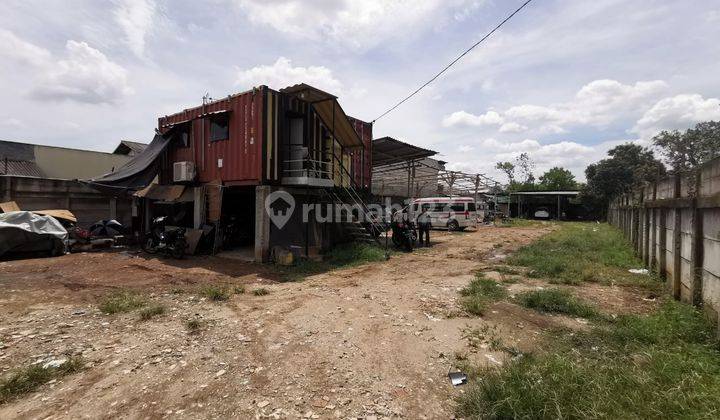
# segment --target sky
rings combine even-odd
[[[302,81],[337,95],[346,113],[369,122],[423,83],[518,7],[523,0],[209,0],[205,1],[165,0],[4,0],[0,23],[0,139],[112,152],[120,140],[151,141],[158,117],[200,104],[205,93],[216,99],[263,84],[279,89]],[[564,166],[583,181],[585,166],[603,158],[611,147],[630,141],[649,146],[652,136],[665,129],[686,129],[701,121],[720,118],[720,0],[592,0],[534,0],[528,7],[426,89],[374,125],[374,137],[390,136],[437,151],[450,169],[483,174],[505,182],[494,166],[497,161],[511,160],[524,151],[535,161],[537,177],[553,166]]]

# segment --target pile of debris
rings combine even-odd
[[[15,201],[0,203],[0,257],[47,256],[55,256],[62,255],[68,252],[77,252],[108,248],[112,247],[125,230],[121,224],[114,220],[102,220],[95,223],[87,229],[77,226],[77,218],[70,211],[61,209],[47,210],[22,211]]]

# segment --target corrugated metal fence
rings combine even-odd
[[[619,197],[610,204],[608,219],[611,224],[620,228],[631,242],[645,263],[662,277],[675,298],[699,306],[703,306],[710,317],[717,323],[720,309],[720,157],[709,162],[693,173],[671,176]]]

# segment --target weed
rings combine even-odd
[[[298,281],[312,275],[336,269],[350,267],[366,263],[384,261],[386,258],[385,249],[377,245],[356,243],[342,245],[335,247],[325,254],[322,261],[304,260],[299,261],[294,266],[284,267],[275,267],[281,273],[284,281]]]
[[[49,366],[44,368],[42,364],[33,364],[18,370],[10,374],[7,378],[0,380],[0,405],[20,396],[34,391],[42,385],[54,379],[78,372],[83,369],[84,363],[83,359],[78,357],[72,357],[57,367]]]
[[[267,295],[270,293],[267,289],[263,288],[256,288],[258,289],[254,289],[252,293],[256,296],[262,296]]]
[[[102,302],[100,303],[99,308],[104,314],[113,314],[127,312],[137,309],[146,305],[146,300],[142,297],[134,293],[127,291],[120,291],[104,298]]]
[[[208,299],[212,301],[225,301],[230,298],[230,294],[228,288],[224,286],[208,285],[204,285],[200,290],[200,294],[204,296]]]
[[[245,287],[241,285],[237,286],[235,286],[233,290],[235,294],[244,294],[245,292]]]
[[[202,321],[198,319],[191,319],[186,321],[186,327],[191,334],[193,334],[198,333],[201,329],[203,325]]]
[[[544,344],[547,353],[533,356],[523,356],[499,369],[483,369],[472,377],[470,385],[458,399],[457,416],[468,418],[714,418],[720,403],[720,352],[711,327],[700,312],[687,305],[668,300],[655,312],[647,316],[628,315],[611,324],[602,324],[589,331],[553,335]]]
[[[469,285],[462,289],[460,293],[462,297],[461,302],[462,306],[468,313],[476,315],[483,315],[488,304],[501,299],[507,296],[507,290],[503,287],[491,279],[485,278],[483,273],[477,273],[476,278],[471,281]]]
[[[492,268],[492,271],[495,271],[501,274],[510,275],[520,275],[521,271],[517,269],[508,266],[500,265]]]
[[[632,249],[619,230],[607,224],[583,223],[562,223],[560,228],[535,242],[520,249],[507,260],[510,264],[528,267],[530,277],[548,278],[552,283],[576,285],[585,282],[597,282],[605,284],[634,285],[646,287],[652,289],[661,287],[661,283],[657,281],[651,276],[638,276],[628,272],[629,268],[641,267],[642,263],[635,255]]]
[[[141,321],[146,321],[156,316],[161,315],[165,313],[165,307],[161,305],[150,306],[152,307],[143,308],[139,313]]]
[[[590,306],[576,298],[566,290],[554,288],[552,289],[536,290],[520,293],[516,297],[523,306],[542,312],[559,313],[591,319],[597,319],[602,318],[600,314],[594,307]]]

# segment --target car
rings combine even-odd
[[[550,219],[551,215],[550,210],[546,207],[538,207],[533,214],[534,219]]]
[[[447,229],[452,231],[463,230],[469,227],[477,228],[477,207],[474,199],[469,197],[428,197],[414,200],[411,206],[411,214],[413,218],[417,218],[423,208],[428,210],[431,218],[432,229]]]

